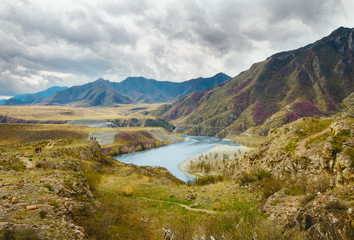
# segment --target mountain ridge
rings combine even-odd
[[[216,135],[221,138],[239,134],[248,130],[246,134],[266,135],[271,128],[281,126],[300,117],[306,117],[314,115],[328,115],[336,112],[341,108],[340,104],[343,99],[354,91],[353,83],[354,73],[354,63],[353,58],[354,52],[353,29],[345,28],[339,28],[326,37],[304,47],[290,51],[278,53],[268,57],[265,61],[253,64],[250,69],[241,73],[221,86],[217,86],[208,91],[188,95],[180,99],[173,104],[160,107],[154,114],[168,120],[172,120],[177,126],[177,131],[195,135]]]
[[[32,103],[38,102],[47,97],[59,91],[62,91],[67,89],[69,87],[64,87],[54,86],[42,91],[35,93],[31,94],[27,94],[17,95],[9,99],[3,101],[2,104],[0,101],[0,105],[25,105],[34,104]]]
[[[152,79],[147,79],[143,77],[129,77],[121,82],[113,82],[100,78],[95,81],[79,86],[74,86],[63,91],[55,93],[36,103],[40,105],[68,105],[85,107],[96,106],[113,106],[117,104],[125,104],[135,102],[153,103],[173,101],[180,97],[195,91],[199,91],[230,79],[230,77],[223,73],[219,73],[214,76],[209,78],[201,78],[193,79],[180,83],[164,81],[159,81]]]

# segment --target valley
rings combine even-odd
[[[354,121],[353,56],[354,52],[353,29],[339,28],[325,38],[296,50],[275,54],[231,79],[227,75],[218,74],[211,78],[198,78],[171,87],[171,83],[142,78],[129,78],[121,85],[102,79],[84,85],[67,88],[43,98],[40,105],[33,101],[25,106],[0,106],[0,239],[186,239],[255,239],[259,240],[278,239],[344,239],[352,239],[354,232]],[[132,98],[117,93],[125,87]],[[34,97],[26,95],[20,101]]]

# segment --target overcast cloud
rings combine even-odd
[[[249,68],[253,63],[258,62],[277,52],[302,47],[327,35],[340,26],[353,27],[354,19],[354,0],[194,0],[134,0],[130,1],[104,0],[61,1],[41,0],[0,0],[0,95],[13,95],[40,91],[52,86],[69,86],[83,84],[95,80],[100,77],[114,81],[121,81],[130,76],[142,76],[159,80],[182,81],[201,76],[209,77],[221,71],[234,77],[240,72]]]

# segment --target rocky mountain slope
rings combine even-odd
[[[129,97],[123,96],[116,92],[112,87],[110,82],[102,79],[80,86],[75,86],[54,94],[42,100],[39,104],[42,105],[64,105],[69,104],[73,106],[80,106],[84,107],[95,106],[111,106],[115,104],[122,103],[131,103],[132,101]]]
[[[267,135],[269,129],[281,126],[302,117],[307,117],[315,115],[322,116],[333,114],[341,108],[340,104],[343,99],[354,91],[354,52],[353,29],[340,27],[328,36],[314,43],[296,50],[275,54],[264,61],[253,65],[250,69],[238,75],[231,80],[209,90],[191,94],[177,101],[171,105],[164,105],[153,114],[164,117],[166,121],[171,120],[178,126],[177,131],[195,135],[215,135],[223,137],[239,134],[247,130],[249,134]]]
[[[209,78],[201,78],[193,79],[179,83],[175,82],[161,81],[157,81],[152,79],[148,79],[141,77],[130,77],[123,81],[119,83],[113,83],[117,92],[123,95],[130,96],[133,100],[148,103],[162,102],[166,102],[175,100],[180,97],[184,96],[190,93],[203,90],[230,79],[230,77],[223,73],[219,73],[214,76]]]
[[[291,237],[293,233],[299,230],[306,233],[307,239],[350,239],[354,233],[353,211],[354,205],[353,201],[354,163],[354,120],[353,102],[351,102],[351,110],[337,115],[333,118],[318,117],[302,118],[280,128],[272,129],[265,143],[255,150],[228,163],[224,172],[225,176],[239,180],[243,186],[247,186],[251,189],[261,187],[265,199],[260,208],[270,219],[283,228],[286,236]]]

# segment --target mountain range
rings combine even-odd
[[[173,101],[192,92],[199,91],[206,89],[230,79],[230,77],[223,73],[219,73],[214,76],[209,78],[202,78],[192,79],[188,81],[180,82],[158,81],[151,79],[147,79],[143,77],[129,77],[121,82],[112,82],[101,78],[95,81],[79,86],[75,86],[55,92],[42,98],[39,93],[17,96],[4,102],[4,105],[27,105],[31,104],[46,105],[66,105],[86,107],[95,106],[113,106],[116,104],[123,104],[135,102],[153,103]]]
[[[172,120],[177,127],[177,131],[195,135],[216,135],[220,137],[228,137],[245,132],[249,134],[266,135],[271,128],[278,127],[302,117],[330,115],[340,110],[342,100],[354,91],[354,45],[353,36],[354,29],[341,27],[333,32],[328,36],[316,42],[296,50],[278,53],[261,62],[254,64],[249,70],[245,71],[223,84],[210,89],[188,95],[178,100],[174,103],[161,106],[153,114],[163,118],[168,121]]]
[[[41,102],[43,99],[57,92],[62,91],[67,89],[69,87],[61,87],[55,86],[42,91],[36,93],[30,94],[17,95],[7,100],[0,100],[0,105],[27,105]]]

